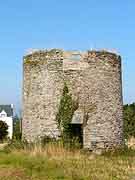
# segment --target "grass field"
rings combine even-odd
[[[23,147],[24,148],[18,147],[8,147],[0,152],[0,180],[135,180],[135,151],[131,150],[127,150],[122,152],[109,153],[102,155],[95,155],[88,153],[81,152],[80,150],[68,150],[64,148],[61,144],[57,144],[49,143],[43,148],[39,145],[35,145],[31,148]]]

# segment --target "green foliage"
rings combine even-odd
[[[28,58],[26,58],[24,62],[24,64],[27,64],[28,66],[28,64],[33,66],[37,66],[39,63],[39,61],[35,61]]]
[[[62,135],[63,138],[65,139],[70,138],[72,134],[72,129],[71,131],[70,125],[73,115],[74,111],[78,108],[78,104],[73,101],[72,99],[72,95],[70,94],[66,83],[64,85],[62,98],[61,99],[58,113],[56,119],[58,123],[58,125],[61,131]]]
[[[125,138],[128,138],[132,136],[133,137],[135,137],[135,103],[128,105],[124,105],[124,134]]]
[[[127,157],[131,156],[129,157],[134,157],[135,155],[135,150],[131,148],[129,148],[126,146],[122,147],[124,148],[115,149],[113,150],[103,151],[101,155],[107,157],[119,157],[120,156]]]
[[[46,135],[43,136],[39,138],[41,138],[41,142],[39,143],[43,146],[41,147],[45,147],[48,143],[53,143],[57,142],[56,138],[55,137],[51,137]]]
[[[8,134],[8,126],[5,122],[0,120],[0,141],[3,141],[6,137]]]
[[[60,49],[51,49],[51,50],[46,52],[50,55],[54,55],[58,53],[58,54],[63,55],[63,51]]]
[[[16,115],[13,120],[13,138],[17,140],[21,139],[21,119],[18,119],[20,118]]]
[[[9,141],[8,142],[7,144],[4,148],[4,152],[9,153],[13,151],[14,150],[23,150],[27,149],[27,150],[33,147],[33,144],[32,143],[28,143],[28,142],[24,140],[24,141],[13,139]]]

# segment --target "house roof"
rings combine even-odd
[[[0,113],[4,110],[7,114],[8,118],[9,117],[13,116],[13,109],[12,105],[0,105]]]

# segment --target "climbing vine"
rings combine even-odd
[[[72,130],[70,125],[74,112],[78,107],[78,102],[77,104],[74,100],[73,102],[72,96],[69,92],[68,88],[66,83],[64,84],[63,93],[61,99],[58,113],[56,119],[58,123],[59,129],[60,127],[61,133],[63,138],[70,138],[72,135]]]

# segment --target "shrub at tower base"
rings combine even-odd
[[[73,137],[73,130],[70,125],[74,112],[78,107],[78,103],[77,103],[72,99],[72,95],[70,94],[66,83],[64,85],[63,92],[60,103],[59,108],[59,110],[56,118],[58,125],[59,128],[61,132],[61,136],[62,136],[64,142],[70,141]]]

